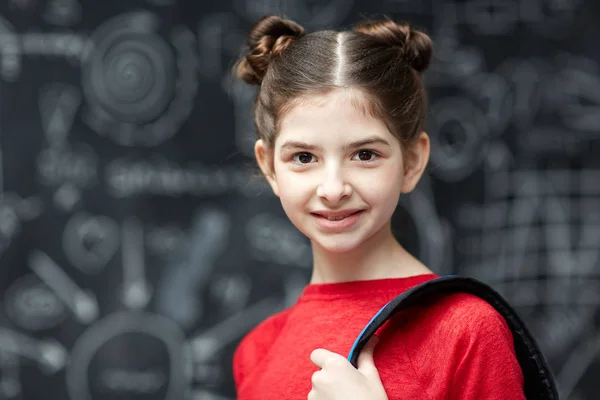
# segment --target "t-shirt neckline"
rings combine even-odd
[[[406,277],[394,278],[384,278],[368,280],[349,281],[333,283],[312,283],[307,285],[303,290],[299,300],[306,300],[318,297],[361,297],[364,293],[398,291],[398,289],[409,288],[434,278],[436,274],[429,273]]]

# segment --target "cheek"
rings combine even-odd
[[[304,179],[300,179],[296,176],[293,176],[289,173],[280,173],[277,179],[280,199],[284,207],[296,204],[301,204],[305,202],[309,199],[313,191],[311,185]]]
[[[361,197],[370,204],[382,206],[389,204],[397,204],[401,192],[400,187],[396,183],[392,184],[392,182],[380,182],[377,184],[371,184],[361,191]]]
[[[400,193],[402,184],[402,174],[394,169],[391,168],[387,169],[383,169],[373,174],[355,174],[356,180],[356,185],[365,196],[377,198],[390,195],[394,193]]]
[[[292,223],[301,231],[307,233],[302,230],[302,223],[307,206],[311,197],[310,192],[307,187],[302,187],[303,183],[299,180],[295,180],[293,179],[281,179],[279,186],[279,199],[282,207],[285,213]]]

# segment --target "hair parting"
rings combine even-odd
[[[368,100],[358,109],[383,120],[393,135],[405,146],[410,146],[421,132],[426,118],[427,98],[422,76],[429,66],[432,55],[432,42],[428,35],[406,23],[398,23],[389,19],[364,21],[345,31],[324,30],[306,33],[303,27],[291,20],[273,15],[266,15],[255,23],[248,35],[246,52],[236,63],[233,70],[235,76],[250,84],[260,85],[254,105],[254,121],[258,137],[270,146],[274,144],[281,120],[295,106],[337,89],[361,91]]]

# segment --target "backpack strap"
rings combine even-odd
[[[447,275],[430,280],[414,287],[402,293],[385,305],[379,311],[364,328],[357,338],[348,355],[348,359],[356,368],[359,354],[370,338],[387,320],[400,311],[421,303],[424,299],[438,294],[464,292],[477,296],[491,304],[504,318],[514,337],[514,345],[517,359],[521,367],[525,381],[525,394],[527,399],[559,400],[559,399],[551,371],[535,340],[518,315],[501,295],[489,286],[475,279],[453,275]]]

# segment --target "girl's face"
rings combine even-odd
[[[422,134],[412,160],[413,167],[406,169],[400,142],[390,133],[383,122],[366,114],[356,103],[366,101],[359,91],[335,90],[317,101],[300,104],[291,110],[281,122],[281,128],[271,154],[260,139],[255,146],[257,159],[274,192],[280,199],[284,210],[293,224],[315,244],[330,252],[342,252],[354,249],[387,227],[402,192],[409,192],[414,188],[427,162],[429,151],[429,143],[426,133]]]

